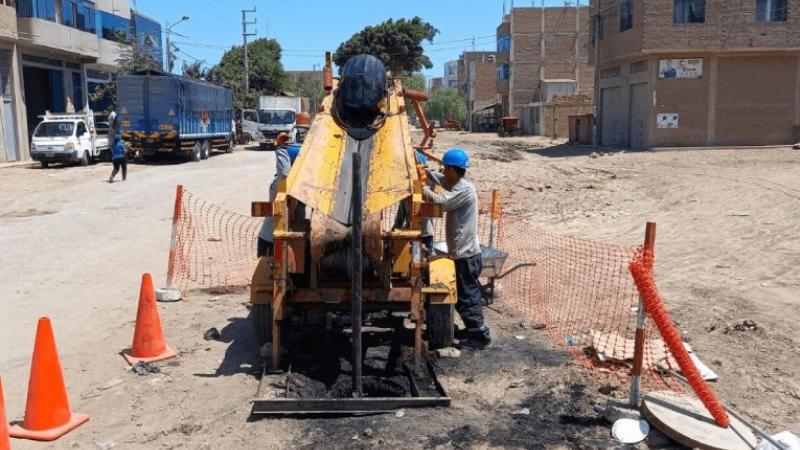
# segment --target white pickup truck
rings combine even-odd
[[[84,166],[110,153],[110,137],[108,133],[109,129],[107,123],[97,122],[97,128],[93,113],[89,111],[78,113],[63,113],[55,114],[47,112],[34,131],[30,148],[30,153],[33,160],[40,162],[43,168],[48,167],[50,162],[68,162],[79,163]]]

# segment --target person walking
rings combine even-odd
[[[426,201],[441,204],[446,213],[445,230],[448,255],[455,263],[457,290],[457,299],[456,308],[466,328],[466,339],[460,341],[459,346],[464,349],[480,350],[491,344],[490,330],[485,323],[481,303],[481,287],[479,283],[479,277],[482,270],[481,251],[479,243],[477,226],[478,222],[478,198],[475,186],[464,177],[469,166],[469,157],[463,149],[453,148],[445,153],[442,160],[443,173],[438,173],[428,170],[427,175],[444,188],[445,193],[437,193],[427,186],[423,188],[423,196]]]
[[[269,187],[269,201],[273,203],[277,196],[279,183],[288,176],[292,164],[292,160],[287,149],[287,145],[289,138],[286,133],[280,133],[276,139],[276,147],[275,151],[276,165],[276,173]],[[273,235],[274,225],[272,216],[266,216],[264,220],[258,236],[257,253],[257,257],[271,255],[273,250]]]
[[[113,169],[109,179],[109,183],[113,183],[116,176],[120,169],[122,170],[122,180],[125,181],[127,177],[127,158],[124,141],[121,139],[121,135],[118,132],[113,134],[112,153],[112,159]]]

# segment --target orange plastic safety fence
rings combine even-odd
[[[249,286],[256,257],[257,237],[264,219],[246,216],[225,209],[204,200],[183,189],[180,206],[176,205],[177,216],[175,223],[174,249],[170,253],[169,265],[172,279],[167,281],[174,287],[183,291],[200,288],[204,288],[222,292],[238,290]]]
[[[509,254],[502,269],[509,270],[520,263],[535,262],[536,266],[522,268],[497,281],[499,296],[502,302],[529,319],[543,325],[556,345],[570,353],[597,377],[613,380],[624,386],[631,381],[639,296],[628,269],[629,264],[639,251],[639,247],[615,245],[553,233],[534,226],[524,221],[505,216],[500,223],[498,235],[499,249]],[[663,376],[664,372],[674,367],[674,359],[649,318],[646,323],[643,360],[643,382],[650,387],[669,387],[680,391],[680,386],[673,378]]]
[[[653,254],[647,250],[643,250],[630,264],[630,271],[640,293],[647,312],[653,319],[682,372],[695,393],[718,424],[723,427],[728,427],[730,422],[727,412],[718,400],[714,392],[702,377],[699,371],[691,359],[670,316],[667,311],[662,298],[656,286],[652,271],[653,263]]]
[[[507,306],[526,318],[544,325],[556,345],[570,353],[598,378],[612,379],[622,385],[630,383],[639,295],[627,267],[640,250],[636,247],[615,245],[553,233],[508,216],[499,217],[495,224],[496,236],[492,241],[491,192],[480,192],[479,236],[482,246],[494,242],[495,248],[507,254],[503,266],[497,268],[495,287],[498,304]],[[176,226],[174,250],[170,259],[174,286],[183,290],[206,288],[225,291],[248,287],[256,255],[256,241],[263,219],[245,216],[213,205],[183,189]],[[647,319],[643,380],[646,386],[681,388],[674,378],[661,376],[668,370],[677,369],[677,365],[653,322]],[[444,220],[436,219],[434,223],[435,241],[444,241]],[[394,221],[396,206],[384,211],[384,229],[390,229]],[[536,267],[526,267],[503,274],[520,263],[536,262]],[[490,271],[486,260],[483,282],[488,284]]]

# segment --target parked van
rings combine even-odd
[[[33,133],[30,149],[30,154],[33,160],[39,161],[42,167],[46,168],[52,162],[59,162],[78,163],[84,167],[91,162],[105,157],[106,152],[110,153],[110,139],[107,126],[100,127],[100,133],[95,126],[95,117],[91,110],[78,113],[63,113],[55,114],[48,112],[42,117],[43,121],[38,124]]]

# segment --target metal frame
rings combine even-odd
[[[420,397],[413,370],[408,364],[404,364],[404,370],[410,382],[411,390],[411,397],[374,397],[334,398],[255,398],[250,415],[350,415],[388,413],[405,408],[450,407],[451,399],[437,378],[433,365],[428,360],[427,369],[439,396],[433,397]],[[266,373],[266,366],[259,384],[257,397],[259,397]],[[287,373],[286,393],[287,397],[292,373]]]

